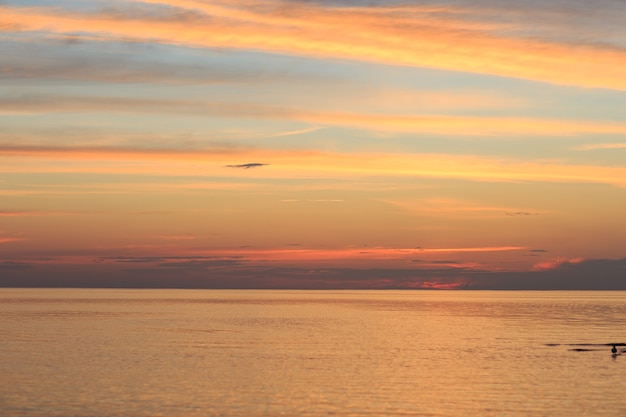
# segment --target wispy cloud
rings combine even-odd
[[[171,241],[191,241],[199,239],[199,236],[188,234],[184,234],[186,235],[160,235],[156,237],[159,239]]]
[[[25,262],[7,261],[0,261],[0,271],[4,271],[9,272],[17,270],[28,270],[33,268],[33,264]]]
[[[579,151],[604,150],[626,149],[626,143],[597,143],[593,144],[590,144],[577,146],[572,149]]]
[[[168,14],[138,9],[111,9],[98,13],[60,11],[53,8],[3,7],[0,27],[5,31],[45,32],[58,36],[66,36],[78,33],[104,40],[128,40],[200,47],[256,50],[321,58],[347,59],[475,72],[581,86],[626,89],[624,70],[626,66],[626,52],[617,47],[515,36],[515,32],[503,30],[506,25],[463,18],[470,11],[462,8],[425,6],[361,7],[332,7],[317,3],[288,3],[277,1],[238,2],[230,1],[208,3],[195,0],[146,0],[150,2],[173,7]]]
[[[212,251],[215,255],[224,256],[240,256],[249,260],[269,260],[285,262],[299,261],[348,260],[375,261],[380,260],[394,260],[405,259],[411,262],[416,256],[432,254],[476,253],[520,251],[527,248],[516,246],[480,246],[478,247],[445,247],[431,248],[427,247],[405,248],[391,248],[379,247],[324,249],[291,248],[283,249],[259,249],[249,248],[234,250],[224,250]]]
[[[36,210],[30,211],[26,210],[22,211],[12,211],[0,210],[0,217],[20,217],[43,216],[62,216],[67,215],[88,214],[83,212],[61,211],[34,211]]]
[[[302,129],[289,131],[281,132],[271,135],[274,137],[278,137],[291,136],[300,135],[317,131],[321,129],[322,129],[322,127],[314,126],[305,128]]]
[[[446,135],[477,136],[499,138],[503,135],[520,137],[535,136],[568,136],[586,134],[626,134],[626,123],[599,121],[590,121],[513,117],[433,115],[429,114],[420,114],[410,115],[320,111],[259,104],[226,102],[95,96],[73,96],[30,94],[6,95],[0,97],[0,114],[11,115],[24,115],[57,113],[61,112],[82,113],[88,112],[157,113],[208,117],[251,118],[266,120],[288,120],[315,124],[319,126],[340,126],[368,130],[387,132],[407,132]]]
[[[585,260],[582,258],[573,258],[569,259],[558,257],[556,259],[548,261],[543,261],[538,263],[533,266],[533,271],[540,271],[553,270],[561,268],[565,265],[569,265],[578,264]]]
[[[1,236],[0,234],[0,244],[4,243],[8,243],[20,241],[24,240],[23,238],[11,236]]]
[[[169,85],[200,85],[246,83],[265,83],[281,80],[310,80],[315,77],[308,75],[295,75],[279,69],[270,69],[250,68],[246,63],[232,62],[216,59],[202,59],[193,55],[184,60],[173,62],[166,57],[171,50],[165,49],[151,55],[144,50],[137,48],[130,54],[112,45],[103,44],[101,40],[88,38],[84,36],[75,36],[75,45],[68,44],[66,39],[31,39],[13,38],[11,42],[0,37],[0,54],[3,58],[0,64],[0,77],[16,80],[36,79],[41,80],[59,80],[104,83],[135,84],[155,83]],[[206,56],[212,51],[205,51]]]
[[[426,214],[433,216],[524,216],[539,215],[540,212],[523,210],[519,208],[489,205],[483,205],[472,202],[459,199],[449,198],[423,198],[419,199],[383,200],[387,203],[414,212]]]
[[[258,266],[277,268],[288,268],[296,264],[309,268],[320,268],[350,265],[362,268],[373,268],[385,265],[403,265],[418,264],[420,268],[427,268],[480,269],[485,266],[478,261],[461,259],[470,258],[478,254],[501,253],[507,252],[512,253],[525,251],[527,248],[520,246],[434,247],[419,247],[407,248],[385,247],[349,247],[327,248],[310,248],[300,244],[286,244],[282,247],[269,248],[248,246],[233,248],[213,249],[190,248],[186,249],[181,246],[175,248],[177,255],[171,255],[172,247],[130,248],[125,251],[150,249],[153,253],[160,248],[160,255],[114,255],[97,257],[99,262],[127,264],[151,264],[155,266],[170,263],[217,261],[237,261],[237,265]],[[98,252],[94,250],[83,255],[87,259],[91,259]],[[456,254],[460,258],[451,262],[448,257]],[[56,253],[58,259],[66,257]]]

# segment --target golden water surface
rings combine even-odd
[[[626,416],[626,354],[614,357],[605,343],[626,341],[626,292],[322,291],[134,290],[0,289],[0,416],[86,417],[91,416],[552,416]]]

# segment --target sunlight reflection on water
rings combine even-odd
[[[307,291],[76,290],[0,289],[0,366],[0,415],[17,416],[339,416],[387,415],[434,416],[519,416],[626,415],[626,397],[622,394],[626,356],[611,358],[609,346],[582,352],[570,351],[568,344],[626,341],[626,293],[608,292]]]

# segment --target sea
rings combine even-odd
[[[438,416],[626,416],[626,351],[626,346],[617,346],[618,355],[612,355],[610,343],[626,343],[626,292],[439,291],[435,290],[383,291],[200,290],[93,289],[0,289],[0,416],[82,417],[273,416]]]

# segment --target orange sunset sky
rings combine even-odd
[[[0,286],[240,288],[311,288],[626,289],[626,3],[621,0],[528,0],[314,1],[243,0],[5,0],[0,3]]]

